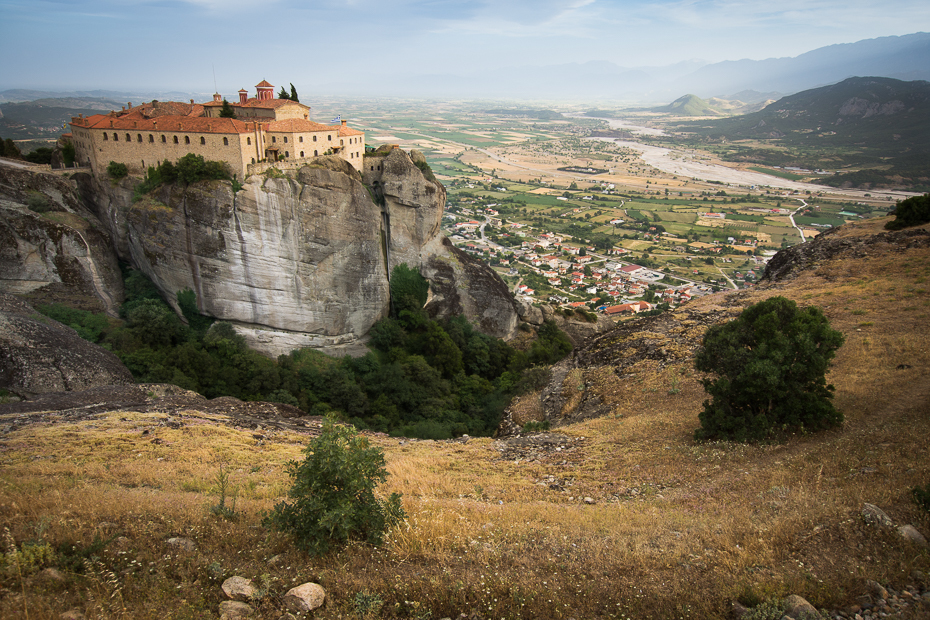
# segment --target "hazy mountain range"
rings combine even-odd
[[[823,47],[796,57],[729,61],[709,64],[697,59],[659,67],[626,67],[606,61],[543,66],[520,66],[490,71],[484,69],[467,74],[374,73],[361,80],[316,85],[317,90],[331,95],[485,99],[532,99],[578,101],[615,101],[666,103],[688,92],[703,98],[719,97],[752,103],[838,82],[853,76],[891,77],[903,80],[930,80],[930,33],[921,32],[903,36],[891,36]],[[210,93],[170,92],[128,92],[93,90],[81,92],[52,92],[12,89],[0,92],[0,102],[30,101],[42,98],[80,97],[126,101],[207,99]],[[758,99],[753,100],[750,93],[740,91],[757,91]]]
[[[910,35],[885,37],[820,48],[796,57],[729,61],[710,64],[700,61],[688,61],[662,67],[625,67],[605,61],[544,66],[524,66],[492,71],[477,71],[469,75],[440,74],[366,77],[365,88],[386,95],[479,98],[531,99],[590,101],[668,102],[688,92],[703,98],[720,97],[754,103],[751,99],[740,97],[741,91],[758,91],[766,99],[838,82],[853,76],[891,77],[903,80],[930,80],[930,33],[916,33]],[[340,92],[351,87],[347,85],[334,85]]]

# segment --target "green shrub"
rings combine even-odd
[[[914,196],[899,202],[898,202],[894,211],[895,219],[886,223],[885,228],[889,230],[897,230],[930,222],[930,194],[925,194],[921,196]]]
[[[545,420],[541,421],[530,421],[524,424],[522,431],[528,433],[533,432],[544,431],[549,431],[551,426],[549,420]]]
[[[704,378],[701,382],[712,399],[704,401],[704,409],[699,416],[702,427],[695,432],[696,439],[764,440],[779,432],[817,430],[842,424],[843,416],[831,403],[833,386],[826,384],[825,376],[831,360],[844,341],[843,334],[829,327],[829,322],[818,308],[799,309],[794,302],[782,297],[773,297],[747,308],[733,321],[712,327],[707,331],[695,360],[697,370],[715,374],[717,378]]]
[[[36,191],[28,191],[26,205],[32,211],[38,213],[44,213],[53,209],[52,205],[45,195]]]
[[[344,545],[351,540],[360,540],[375,545],[380,544],[387,529],[404,518],[400,495],[393,493],[387,501],[381,501],[373,494],[377,485],[384,482],[387,475],[383,451],[373,446],[352,427],[337,425],[334,418],[327,417],[320,436],[311,441],[305,451],[305,459],[301,462],[292,461],[287,467],[294,484],[288,492],[289,502],[280,502],[264,521],[266,526],[291,535],[298,547],[313,555],[323,555],[334,545]]]
[[[117,181],[128,176],[128,169],[126,165],[122,163],[111,161],[107,167],[107,172],[111,179]]]
[[[912,489],[912,495],[916,504],[926,512],[930,514],[930,483],[924,487],[919,486]]]

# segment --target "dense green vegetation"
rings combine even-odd
[[[334,546],[344,546],[354,539],[374,545],[382,544],[385,531],[405,518],[400,494],[393,492],[386,501],[380,501],[374,494],[375,488],[386,480],[387,474],[383,450],[373,446],[353,428],[337,424],[331,416],[324,422],[321,434],[310,442],[304,452],[306,458],[301,462],[292,461],[288,465],[288,472],[294,484],[288,492],[289,502],[280,502],[264,521],[265,526],[291,535],[297,547],[313,555],[323,555]]]
[[[480,333],[462,316],[442,321],[429,320],[422,308],[429,285],[416,271],[401,264],[392,275],[392,315],[375,324],[371,332],[371,352],[362,357],[337,359],[310,349],[296,350],[273,361],[250,349],[230,325],[199,315],[195,293],[188,290],[177,292],[177,303],[188,323],[184,324],[140,271],[126,270],[127,299],[120,309],[120,320],[55,304],[39,307],[40,312],[74,328],[82,337],[114,351],[138,381],[171,383],[211,398],[222,396],[287,403],[319,416],[332,412],[360,427],[401,435],[440,439],[463,434],[488,435],[496,429],[505,406],[516,393],[534,388],[548,376],[544,368],[572,350],[567,337],[551,322],[540,327],[537,339],[527,351],[519,351],[502,341]]]
[[[894,211],[895,219],[885,224],[885,228],[891,230],[897,230],[930,222],[930,194],[925,194],[921,196],[914,196],[899,202]]]
[[[826,384],[825,375],[836,351],[844,342],[844,334],[831,328],[822,311],[814,307],[799,309],[796,303],[783,297],[773,297],[746,308],[735,320],[709,328],[694,360],[698,371],[713,373],[717,377],[700,380],[711,399],[704,402],[704,410],[698,415],[702,426],[694,435],[699,439],[762,440],[787,431],[814,431],[842,424],[843,416],[831,403],[833,386]]]

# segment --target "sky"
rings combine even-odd
[[[137,89],[208,93],[216,90],[230,97],[264,79],[276,85],[294,83],[299,91],[364,92],[366,81],[374,83],[394,75],[428,91],[430,76],[474,75],[561,64],[605,61],[624,67],[658,67],[695,59],[709,62],[794,56],[827,45],[930,30],[930,3],[925,0],[622,0],[0,0],[0,89],[21,88],[48,90]]]

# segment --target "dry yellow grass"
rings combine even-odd
[[[836,387],[836,405],[847,417],[842,429],[770,445],[698,444],[692,438],[704,393],[692,368],[644,363],[630,380],[603,368],[572,372],[565,381],[582,383],[611,405],[612,414],[559,429],[575,440],[564,450],[547,452],[535,459],[504,459],[493,439],[458,442],[405,442],[376,436],[373,441],[385,449],[390,477],[381,492],[401,491],[409,518],[379,550],[358,545],[316,560],[293,551],[287,540],[260,528],[260,518],[287,491],[286,462],[299,457],[307,435],[274,431],[264,441],[205,416],[174,416],[185,424],[176,430],[162,425],[163,415],[119,413],[79,422],[34,425],[6,431],[0,440],[0,523],[20,546],[28,540],[90,544],[96,536],[117,536],[81,574],[69,574],[63,584],[33,574],[3,573],[0,618],[46,619],[76,606],[89,618],[216,618],[222,579],[235,574],[268,581],[269,593],[255,604],[258,618],[278,618],[281,594],[296,583],[313,580],[327,588],[328,602],[316,618],[355,618],[354,595],[365,590],[383,599],[380,617],[445,617],[478,610],[486,618],[711,618],[727,616],[730,602],[797,593],[825,608],[845,604],[864,591],[866,578],[903,586],[911,569],[930,569],[930,555],[890,532],[870,528],[858,516],[864,501],[881,506],[898,524],[913,523],[926,534],[930,523],[910,500],[909,489],[930,483],[930,292],[930,250],[875,250],[871,258],[830,260],[779,287],[746,293],[746,304],[777,294],[820,307],[846,338],[828,378]],[[230,468],[239,520],[227,521],[210,513],[217,500],[215,478],[221,464]],[[192,537],[199,549],[189,554],[165,545],[170,536]],[[724,310],[720,297],[694,301],[708,310]],[[527,421],[539,416],[530,398],[521,410]],[[858,228],[877,233],[879,222]]]

